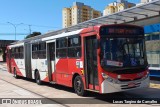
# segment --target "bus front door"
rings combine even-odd
[[[97,52],[96,39],[97,41],[96,36],[88,36],[90,37],[86,37],[85,40],[85,72],[86,70],[85,75],[86,76],[85,79],[86,77],[87,88],[93,90],[99,90],[98,74],[97,63]]]
[[[55,42],[51,42],[53,43],[48,43],[47,46],[47,53],[48,67],[48,77],[50,82],[54,81],[53,82],[56,80],[55,75]]]

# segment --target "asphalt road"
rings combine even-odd
[[[48,84],[50,83],[44,83],[44,84],[40,86],[36,84],[34,80],[31,80],[24,78],[15,79],[12,74],[8,73],[6,69],[6,64],[5,64],[1,62],[0,65],[0,84],[4,83],[5,84],[10,84],[5,87],[3,87],[3,92],[7,92],[5,98],[16,98],[14,97],[16,96],[11,96],[9,95],[7,90],[11,89],[13,88],[7,88],[11,85],[24,90],[27,92],[32,93],[34,97],[33,98],[42,98],[48,101],[50,104],[54,102],[55,103],[64,106],[73,106],[71,107],[83,106],[88,107],[86,106],[107,107],[114,107],[119,106],[126,107],[124,106],[139,107],[146,107],[155,106],[155,104],[132,104],[122,104],[120,105],[116,104],[112,104],[113,102],[114,101],[110,99],[128,99],[130,100],[134,98],[160,98],[160,88],[158,87],[160,82],[158,81],[152,81],[151,80],[152,84],[150,88],[134,90],[134,91],[123,92],[108,94],[100,94],[92,92],[88,92],[88,94],[86,97],[82,97],[78,96],[75,94],[73,89],[71,88],[66,87],[58,85]],[[1,89],[0,91],[0,98],[3,98],[4,93],[1,96]],[[30,96],[23,96],[23,98],[31,98]],[[19,96],[19,93],[16,97],[17,98],[22,98],[22,96]],[[159,104],[156,104],[156,106],[160,106]],[[20,92],[23,93],[23,92],[24,91]]]

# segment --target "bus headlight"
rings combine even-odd
[[[147,71],[147,74],[141,79],[144,80],[149,77],[149,73]]]
[[[107,79],[109,76],[104,73],[102,73],[102,77],[105,79]]]
[[[119,83],[118,79],[113,79],[115,78],[110,77],[104,73],[102,73],[102,77],[106,80],[110,82],[117,83]]]

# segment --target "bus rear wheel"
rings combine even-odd
[[[14,78],[16,78],[17,80],[18,77],[16,69],[14,67],[14,73],[13,71]]]
[[[77,95],[81,96],[85,96],[86,92],[84,89],[84,84],[81,77],[80,76],[76,76],[74,80],[74,89],[77,94]]]
[[[40,77],[38,70],[35,74],[35,79],[37,84],[40,85],[42,84],[42,82],[40,78]]]

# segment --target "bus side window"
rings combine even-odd
[[[39,59],[46,59],[46,42],[41,42],[43,43],[39,43]]]
[[[38,43],[36,44],[32,44],[32,58],[34,59],[38,59]]]
[[[20,59],[24,59],[24,47],[22,47],[24,46],[20,47],[19,52],[19,57]]]
[[[81,39],[79,35],[75,36],[77,35],[73,36],[72,36],[68,38],[68,57],[73,58],[77,58],[81,57]]]
[[[19,47],[16,47],[15,50],[15,59],[19,59]]]
[[[68,46],[67,42],[67,38],[65,37],[66,38],[61,38],[56,40],[56,57],[59,58],[66,58],[67,56],[67,46]]]

